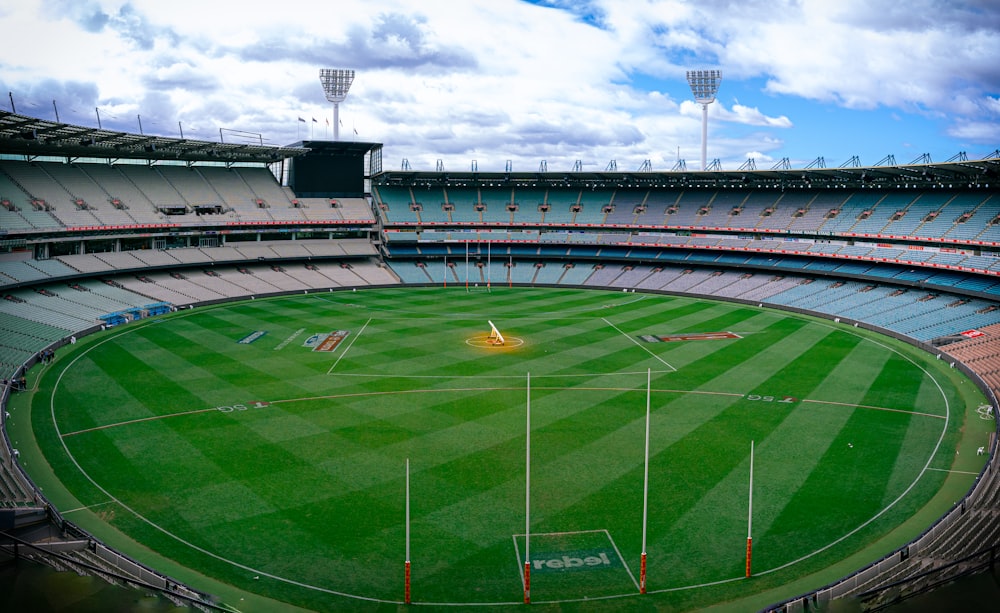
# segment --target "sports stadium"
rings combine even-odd
[[[4,379],[0,487],[3,555],[126,585],[199,610],[371,610],[535,607],[545,610],[822,610],[850,600],[871,611],[995,565],[998,540],[995,397],[1000,377],[1000,155],[898,164],[653,171],[512,171],[386,170],[380,142],[304,141],[283,147],[202,141],[111,131],[0,111],[0,367]]]

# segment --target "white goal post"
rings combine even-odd
[[[488,342],[495,345],[504,345],[505,341],[504,338],[492,321],[487,320],[491,330],[489,335]]]

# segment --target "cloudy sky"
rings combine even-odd
[[[276,145],[332,137],[332,106],[326,101],[318,77],[320,68],[351,68],[358,72],[346,101],[340,104],[341,139],[384,143],[383,167],[398,170],[405,158],[414,170],[433,170],[438,160],[449,170],[502,170],[509,159],[515,171],[535,171],[544,160],[549,170],[603,170],[614,160],[619,170],[636,170],[648,159],[654,170],[669,170],[682,158],[692,170],[701,164],[701,106],[695,103],[685,77],[689,69],[720,69],[724,75],[717,101],[709,107],[708,159],[734,170],[752,158],[757,168],[771,168],[787,157],[792,167],[804,167],[822,156],[827,166],[841,166],[857,155],[862,165],[874,165],[889,155],[906,164],[925,154],[940,162],[962,151],[977,159],[1000,149],[1000,2],[993,0],[429,0],[241,0],[21,0],[0,4],[0,86],[11,95],[0,104],[23,114],[93,126],[147,133],[210,140],[252,138]]]

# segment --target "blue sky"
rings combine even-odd
[[[962,151],[977,159],[1000,149],[1000,2],[989,0],[741,0],[532,0],[335,0],[232,1],[158,0],[24,0],[0,7],[0,31],[6,46],[0,58],[0,83],[19,113],[72,123],[109,128],[170,135],[218,141],[220,127],[231,141],[247,131],[275,145],[333,137],[331,105],[325,100],[318,78],[320,68],[352,68],[358,74],[340,111],[342,139],[382,142],[385,169],[399,168],[404,158],[415,170],[433,170],[438,160],[449,170],[502,170],[509,159],[515,171],[534,171],[544,159],[550,171],[569,170],[579,161],[586,170],[602,170],[614,159],[619,170],[635,170],[648,159],[654,170],[669,170],[680,156],[691,170],[700,167],[701,113],[684,78],[688,69],[720,69],[724,75],[717,101],[710,106],[708,157],[733,170],[752,158],[758,168],[770,168],[787,157],[792,167],[802,167],[822,156],[828,166],[840,166],[855,156],[870,166],[890,155],[905,164],[925,154],[940,162]]]

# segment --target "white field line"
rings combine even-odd
[[[426,393],[448,393],[495,391],[522,391],[524,386],[486,386],[481,387],[432,388],[426,389],[359,392],[272,400],[267,402],[270,405],[322,400]],[[60,434],[61,438],[138,423],[215,411],[219,411],[219,407],[210,407],[112,423]],[[632,387],[577,387],[537,386],[535,390],[556,391],[568,391],[635,392],[643,390]],[[740,397],[744,394],[691,390],[653,389],[652,392]]]
[[[936,468],[928,468],[927,471],[934,471],[950,473],[957,474],[963,474],[967,475],[978,476],[980,473],[959,470],[955,470]]]
[[[116,502],[112,500],[106,500],[106,501],[98,503],[91,505],[80,507],[59,512],[63,515],[70,513],[77,512],[108,504]]]
[[[110,502],[114,502],[143,522],[167,536],[190,548],[234,567],[282,582],[320,592],[371,602],[401,605],[402,601],[382,599],[352,594],[314,585],[272,574],[230,559],[199,546],[168,530],[144,516],[113,495],[93,478],[80,464],[77,459],[69,450],[64,439],[65,435],[59,432],[58,422],[55,417],[54,393],[50,398],[50,414],[55,428],[65,451],[76,468],[92,485],[107,496]],[[755,574],[759,576],[773,573],[794,565],[831,548],[859,531],[887,512],[902,500],[915,486],[925,472],[946,470],[928,467],[941,446],[950,420],[950,404],[937,380],[925,369],[908,356],[889,346],[865,337],[866,341],[879,345],[896,354],[913,364],[935,383],[944,401],[946,413],[944,417],[945,423],[936,445],[930,454],[924,467],[911,484],[894,500],[868,520],[841,537],[822,547],[797,559],[767,570]],[[742,575],[712,582],[647,591],[651,594],[673,592],[707,587],[747,580]],[[100,341],[70,362],[58,376],[55,388],[58,388],[67,369],[92,349],[126,333],[134,332],[144,326],[139,324],[117,335],[113,335]],[[414,604],[466,607],[485,607],[519,605],[519,602],[463,603],[452,602],[444,603],[421,602]],[[550,602],[555,603],[583,602],[588,599],[565,599]],[[630,597],[635,594],[622,594],[604,597],[599,599],[614,599]],[[185,414],[195,413],[218,409],[212,408],[186,412]],[[606,323],[626,336],[623,332],[605,319]],[[185,317],[191,313],[177,314],[177,317]],[[671,365],[657,358],[667,366],[676,371]],[[739,397],[745,394],[725,394]],[[293,398],[283,402],[294,402]],[[420,390],[424,391],[443,391],[441,390]],[[689,391],[687,393],[707,393]],[[113,427],[119,423],[103,427]],[[150,323],[159,323],[152,319]]]
[[[902,413],[939,419],[946,419],[946,416],[908,410],[857,404],[818,400],[806,399],[801,399],[800,402],[807,403],[824,404],[828,405],[867,409],[881,411]]]
[[[628,564],[622,555],[616,543],[608,531],[605,529],[603,531],[609,540],[618,557],[629,576],[632,580],[637,592],[642,591],[639,583],[632,572]]]
[[[522,391],[524,386],[484,386],[482,387],[460,387],[356,392],[270,400],[269,405],[325,400],[428,393],[471,393],[487,391]],[[61,434],[61,438],[123,426],[169,418],[218,411],[219,407],[210,407],[136,419],[102,425]],[[899,409],[820,400],[800,399],[799,402],[900,413],[944,420],[943,416]],[[532,386],[535,390],[581,392],[627,392],[642,391],[633,387],[602,386],[569,387],[555,386]],[[688,390],[664,388],[653,388],[651,392],[665,394],[688,394],[706,396],[719,396],[735,398],[746,396],[742,393],[702,390]],[[509,378],[506,376],[487,376],[481,378]],[[438,378],[436,377],[401,377],[399,378]],[[562,375],[551,375],[555,377]]]
[[[608,325],[624,336],[652,357],[674,371],[678,370],[677,369],[642,345],[642,344],[631,336],[627,334],[608,320],[608,318],[600,318]]]
[[[438,375],[384,374],[348,373],[338,373],[338,377],[381,378],[412,379],[496,379],[513,379],[524,380],[524,374],[505,375],[499,374],[451,375],[452,374]],[[648,371],[623,371],[619,372],[562,374],[556,373],[532,375],[532,379],[555,378],[588,378],[631,375],[646,375]],[[651,374],[663,374],[677,371],[673,370],[653,370]]]
[[[331,366],[327,372],[327,374],[331,374],[332,372],[357,340],[364,332],[372,320],[370,317],[366,322],[362,328],[358,333],[344,349],[340,355],[337,359]]]
[[[144,515],[114,495],[87,472],[69,448],[56,418],[56,408],[55,397],[63,378],[71,367],[95,348],[123,335],[138,330],[141,326],[134,326],[127,329],[120,334],[110,335],[86,349],[63,367],[56,380],[52,393],[49,397],[49,414],[65,453],[79,473],[107,498],[118,505],[137,519],[166,536],[187,547],[226,564],[261,577],[267,577],[284,583],[319,592],[370,602],[403,605],[402,601],[376,598],[339,591],[270,573],[259,568],[238,562],[198,545],[182,536],[167,529]]]
[[[588,530],[536,533],[532,534],[533,539],[542,538],[548,536],[562,536],[580,534],[603,533],[606,537],[619,559],[624,569],[631,579],[636,588],[637,593],[641,589],[639,584],[613,538],[607,529],[594,529]],[[522,590],[524,587],[523,560],[522,560],[518,542],[518,537],[524,537],[524,534],[513,534],[512,537],[519,576],[522,584]],[[545,601],[550,603],[567,602],[569,601],[557,600],[555,601]],[[620,595],[614,595],[609,598],[615,598],[620,597]]]
[[[211,408],[199,409],[175,413],[147,417],[93,427],[76,431],[61,434],[61,437],[67,437],[89,432],[138,423],[163,419],[167,418],[200,413],[211,411],[218,411],[216,406]]]

